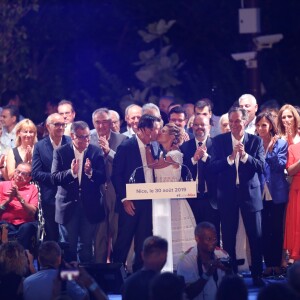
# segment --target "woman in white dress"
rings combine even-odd
[[[191,247],[195,245],[194,231],[195,227],[195,219],[188,203],[185,199],[157,199],[152,201],[153,213],[153,234],[161,236],[167,239],[169,243],[169,246],[167,262],[163,270],[166,271],[173,271],[173,268],[176,269],[177,262],[181,254],[183,253]],[[183,160],[183,155],[179,150],[179,146],[183,140],[184,131],[173,123],[168,123],[162,128],[157,137],[157,140],[160,144],[162,150],[156,164],[152,156],[150,147],[148,147],[146,153],[148,165],[154,164],[153,168],[156,182],[176,182],[181,181],[181,167]]]

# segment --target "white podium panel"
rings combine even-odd
[[[166,182],[148,183],[126,184],[126,199],[131,200],[159,199],[171,198],[175,199],[186,198],[193,198],[197,197],[197,187],[195,181],[190,181],[186,182]]]

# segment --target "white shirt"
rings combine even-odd
[[[229,165],[233,165],[235,162],[237,172],[236,183],[237,184],[239,184],[239,172],[238,174],[239,161],[246,163],[248,158],[248,155],[245,151],[245,156],[242,158],[241,159],[238,152],[235,159],[236,160],[231,160],[229,155],[227,158],[227,161]],[[239,142],[243,142],[244,138],[244,134],[240,140],[235,139],[235,138],[231,133],[232,141],[232,147],[234,148]]]
[[[74,153],[75,157],[75,159],[79,161],[79,167],[77,175],[73,175],[75,178],[78,177],[79,185],[81,184],[82,173],[83,161],[85,150],[80,153],[73,144]]]
[[[153,171],[152,169],[147,167],[146,150],[145,144],[139,139],[138,135],[136,135],[137,140],[141,156],[143,166],[146,166],[143,168],[144,172],[145,182],[148,183],[153,183]]]
[[[14,127],[12,131],[9,134],[4,126],[3,128],[3,132],[1,138],[1,144],[7,147],[8,148],[13,148],[15,147],[16,133],[16,127]]]
[[[197,261],[197,254],[198,256],[197,246],[194,246],[182,255],[178,262],[177,269],[177,275],[183,276],[187,285],[196,282],[200,278]],[[217,268],[218,277],[218,281],[216,283],[212,275],[209,279],[205,285],[201,293],[192,300],[215,300],[217,289],[223,277],[225,276],[225,272]],[[215,249],[214,253],[217,258],[229,258],[228,253],[221,249]],[[203,272],[207,272],[206,271],[202,265]]]
[[[245,132],[252,134],[255,134],[256,127],[255,125],[256,117],[254,117],[254,118],[250,123],[249,122],[245,128]]]
[[[56,145],[54,141],[53,141],[50,136],[49,134],[50,141],[52,145],[54,150],[55,150],[61,146],[62,140],[62,138],[60,141],[58,145]]]

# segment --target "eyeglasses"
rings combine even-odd
[[[60,128],[60,127],[64,128],[68,125],[64,123],[49,123],[52,125],[56,128]]]
[[[204,128],[208,126],[208,124],[201,124],[193,123],[194,124],[191,126],[196,127]]]
[[[75,134],[76,138],[80,140],[89,140],[90,139],[90,135],[80,135],[80,136]]]
[[[94,122],[98,125],[110,125],[111,124],[111,120],[105,120],[103,121],[96,121]]]
[[[24,172],[17,169],[16,168],[14,172],[18,175],[19,175],[23,177],[30,177],[31,176],[31,172]]]

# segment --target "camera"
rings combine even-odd
[[[230,257],[222,257],[224,258],[220,258],[220,262],[225,266],[223,267],[230,268],[232,267],[232,262]]]
[[[73,269],[69,270],[61,270],[60,272],[60,276],[62,280],[70,280],[68,281],[76,279],[79,277],[79,270],[77,269]]]

